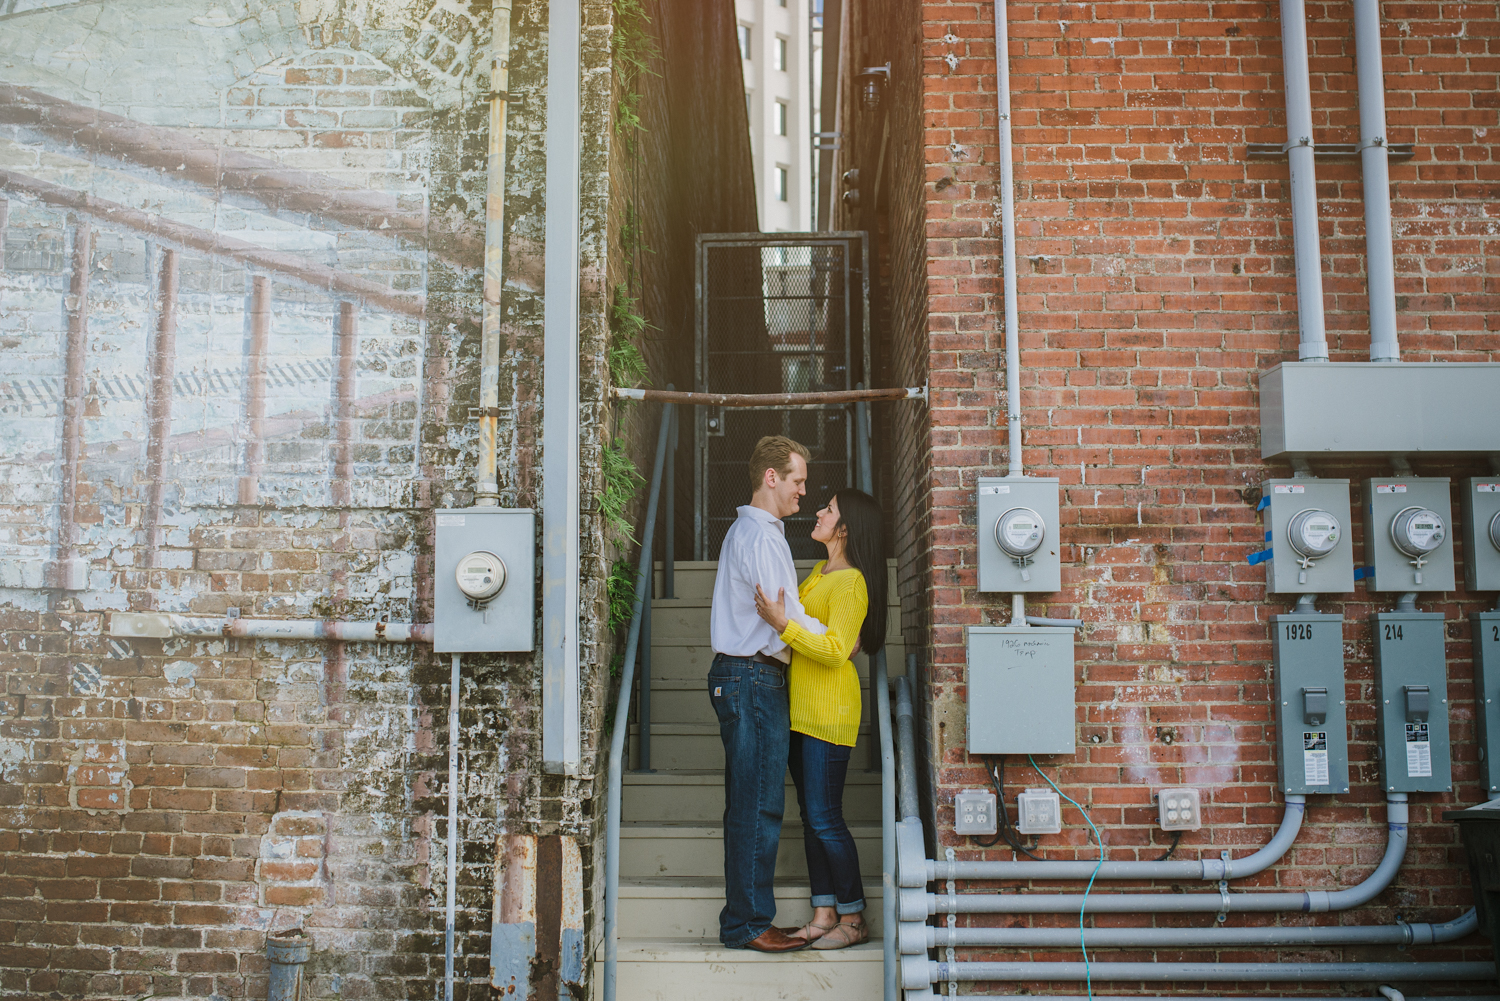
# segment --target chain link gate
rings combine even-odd
[[[846,390],[870,383],[868,246],[865,233],[701,234],[697,240],[696,272],[695,391],[711,393],[802,393]],[[855,484],[855,462],[853,404],[830,404],[795,408],[695,408],[695,449],[694,559],[715,561],[738,506],[748,502],[752,488],[747,463],[757,440],[767,434],[783,434],[806,445],[811,453],[806,496],[798,514],[784,520],[794,559],[821,558],[824,547],[810,539],[816,511],[836,489]]]

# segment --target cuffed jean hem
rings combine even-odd
[[[813,907],[835,907],[837,904],[837,898],[832,894],[814,895],[809,899]]]
[[[863,912],[866,906],[865,901],[861,899],[850,903],[839,903],[833,894],[826,895],[815,895],[810,898],[811,906],[816,907],[828,907],[835,908],[838,914],[843,915]]]
[[[860,913],[866,908],[865,900],[861,899],[850,903],[839,903],[835,905],[837,913],[841,915]]]

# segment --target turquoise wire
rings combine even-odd
[[[1028,761],[1037,772],[1059,796],[1077,808],[1092,829],[1099,847],[1099,857],[1084,893],[1079,916],[1080,947],[1085,965],[1087,997],[1092,1001],[1091,967],[1086,947],[1084,922],[1087,898],[1105,858],[1105,852],[1100,832],[1084,808],[1060,789],[1037,764],[1032,755],[1028,753]]]

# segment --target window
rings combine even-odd
[[[774,54],[774,68],[779,71],[785,72],[787,69],[788,47],[788,40],[784,37],[777,37],[775,41]]]
[[[774,111],[774,130],[777,135],[784,136],[788,135],[788,104],[779,100],[775,102]]]
[[[788,169],[779,165],[775,170],[776,199],[781,202],[786,202],[788,199]]]
[[[751,26],[742,24],[738,26],[738,39],[741,58],[747,60],[751,58]]]

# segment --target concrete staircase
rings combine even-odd
[[[868,721],[862,728],[845,789],[845,814],[859,847],[872,935],[870,943],[852,949],[773,956],[723,948],[718,941],[718,914],[723,905],[723,752],[705,684],[712,653],[709,644],[709,609],[716,563],[678,562],[674,598],[653,601],[651,757],[652,772],[628,771],[623,777],[619,914],[621,935],[618,968],[618,1001],[729,1001],[764,998],[791,1001],[868,1001],[882,992],[880,776],[878,758],[871,758]],[[795,791],[788,775],[786,782],[787,809],[777,867],[777,925],[801,925],[810,917],[809,890]],[[893,675],[905,668],[893,585],[886,661]],[[629,756],[633,768],[639,766],[639,727],[631,723]],[[868,666],[862,656],[856,662],[864,682],[865,716],[869,720]],[[602,983],[602,947],[596,954],[596,998]],[[813,563],[798,562],[799,575],[806,575]],[[658,567],[655,594],[663,591]]]

